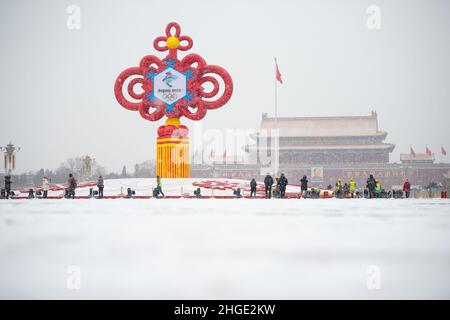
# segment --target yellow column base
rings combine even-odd
[[[156,149],[156,174],[162,178],[190,178],[190,163],[189,142],[189,138],[157,138]]]

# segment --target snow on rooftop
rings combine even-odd
[[[278,128],[280,136],[285,137],[332,137],[355,136],[369,136],[386,135],[386,133],[378,130],[378,120],[376,112],[372,112],[370,116],[349,116],[327,117],[268,117],[267,114],[263,114],[261,122],[260,128],[269,130]]]
[[[402,153],[401,155],[400,153],[400,160],[403,161],[434,161],[435,159],[434,154],[419,153],[417,154]]]

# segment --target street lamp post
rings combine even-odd
[[[4,165],[5,173],[6,175],[10,175],[15,169],[16,163],[16,153],[20,151],[20,147],[18,147],[14,146],[10,141],[10,143],[5,146],[7,147],[0,147],[0,149],[4,154]]]

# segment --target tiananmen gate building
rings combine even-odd
[[[342,179],[344,184],[352,177],[359,187],[365,186],[367,178],[371,173],[380,181],[384,189],[402,185],[405,179],[409,178],[412,184],[418,186],[425,186],[432,182],[443,183],[445,175],[450,174],[450,164],[440,163],[435,163],[434,155],[422,154],[401,154],[399,163],[390,163],[390,154],[394,149],[396,145],[386,141],[388,133],[380,129],[377,113],[372,111],[369,116],[309,117],[270,117],[266,114],[262,115],[260,127],[252,137],[255,142],[245,146],[245,161],[240,163],[216,161],[211,165],[199,164],[192,164],[192,177],[214,177],[244,179],[255,178],[261,182],[266,173],[272,172],[270,166],[266,166],[262,158],[270,158],[278,151],[278,167],[276,176],[283,172],[287,177],[290,184],[298,184],[303,175],[307,175],[311,185],[325,187],[329,185],[334,186],[338,178]]]

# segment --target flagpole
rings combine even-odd
[[[279,134],[278,118],[277,105],[277,89],[278,83],[277,85],[278,79],[278,72],[277,57],[274,57],[275,63],[275,75],[274,79],[275,83],[275,120],[276,128]],[[279,153],[279,144],[278,140],[279,136],[278,136],[275,142],[274,148],[275,158],[274,174],[278,175]]]
[[[226,177],[227,179],[229,175],[228,176],[227,167],[226,154],[226,150],[225,148],[223,159],[225,163],[225,167]]]
[[[275,114],[276,124],[278,124],[277,107],[277,59],[276,57],[274,58],[275,62],[275,78],[274,76],[275,84]]]

